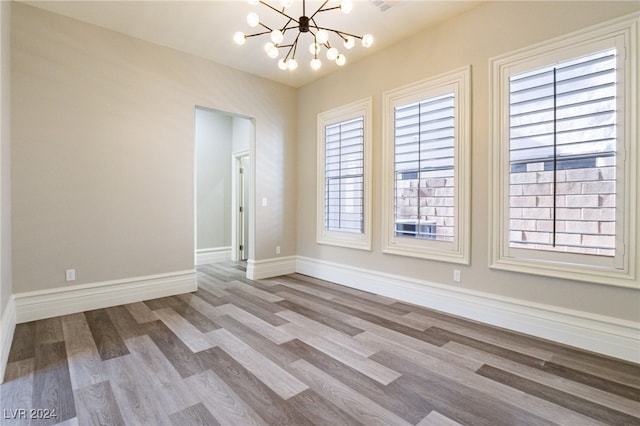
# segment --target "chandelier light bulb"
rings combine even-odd
[[[370,34],[365,34],[362,38],[362,43],[363,47],[368,48],[372,46],[373,42],[373,36]]]
[[[278,55],[279,53],[279,49],[272,42],[268,42],[264,44],[264,49],[268,56],[275,59]]]
[[[289,70],[292,71],[296,70],[298,66],[298,64],[294,57],[286,62]]]
[[[320,44],[323,44],[327,42],[328,40],[328,32],[325,30],[321,29],[317,32],[316,37],[316,42]]]
[[[327,50],[327,59],[331,61],[335,61],[339,54],[338,50],[334,47],[331,48]]]
[[[316,43],[311,43],[309,47],[309,51],[311,54],[315,56],[320,50],[320,45]]]
[[[255,27],[259,25],[260,20],[258,14],[254,12],[252,12],[248,14],[246,19],[247,23],[250,27]]]
[[[346,49],[350,49],[354,47],[355,43],[355,41],[354,37],[350,36],[347,36],[344,41],[344,46]]]
[[[293,2],[293,0],[280,0],[280,2],[283,8],[287,8],[292,6]]]
[[[246,40],[245,34],[239,31],[235,33],[233,37],[234,42],[238,44],[238,45],[242,45],[245,44]]]
[[[267,50],[267,54],[270,58],[274,59],[278,57],[279,53],[279,49],[273,45],[272,45],[268,51]]]
[[[287,70],[288,68],[288,66],[287,61],[283,58],[278,61],[278,65],[279,69],[283,70]]]
[[[343,54],[339,54],[335,60],[336,64],[339,66],[343,66],[346,62],[346,58]]]
[[[310,64],[312,69],[314,70],[318,70],[321,66],[322,65],[320,60],[318,58],[314,58],[311,62]]]
[[[258,5],[259,1],[260,0],[248,0],[248,4],[254,6]]]
[[[340,5],[340,9],[341,9],[343,13],[347,14],[351,12],[353,8],[353,4],[351,0],[342,0]]]
[[[270,37],[274,44],[278,44],[282,42],[284,38],[283,32],[277,29],[271,32]]]

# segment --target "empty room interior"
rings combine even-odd
[[[640,154],[639,137],[640,1],[406,1],[402,0],[104,1],[0,1],[0,6],[0,423],[10,425],[248,425],[252,424],[385,425],[640,425]]]

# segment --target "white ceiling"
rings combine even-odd
[[[296,57],[300,67],[294,71],[282,71],[277,66],[277,60],[269,58],[262,47],[268,41],[268,36],[249,38],[244,46],[239,46],[232,41],[233,34],[238,30],[249,34],[260,28],[250,28],[246,22],[246,15],[251,11],[257,12],[264,23],[272,28],[283,26],[287,20],[264,5],[250,6],[246,0],[226,1],[161,1],[155,0],[133,1],[72,1],[24,1],[24,3],[112,30],[160,45],[172,48],[212,60],[225,65],[295,87],[299,87],[338,69],[336,64],[327,60],[323,53],[321,58],[323,65],[320,70],[314,71],[308,66],[312,57],[308,50],[313,37],[303,33]],[[347,65],[365,56],[395,43],[429,26],[465,11],[478,4],[479,0],[457,1],[377,0],[353,0],[353,10],[349,15],[337,10],[324,12],[316,15],[316,24],[359,35],[370,33],[374,36],[374,45],[367,50],[358,43],[352,50],[341,49],[347,58]],[[293,6],[285,11],[297,19],[302,14],[302,1],[295,0]],[[310,16],[323,2],[308,0],[306,6],[306,15]],[[328,41],[340,49],[341,45],[337,37]],[[326,7],[339,5],[339,0],[330,0]],[[297,31],[289,31],[285,42],[289,41]],[[271,5],[279,4],[278,0],[264,0]],[[389,7],[385,11],[381,11],[381,5]]]

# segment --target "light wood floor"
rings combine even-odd
[[[198,292],[21,324],[17,326],[1,393],[2,424],[215,425],[291,424],[362,425],[541,425],[546,424],[585,425],[640,425],[640,365],[618,361],[299,275],[256,281],[245,280],[242,266],[228,263],[198,268]]]

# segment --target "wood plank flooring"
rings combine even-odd
[[[640,425],[640,365],[612,359],[296,274],[259,281],[246,280],[244,266],[230,262],[199,267],[197,292],[26,323],[17,325],[4,383],[0,387],[0,423],[8,425],[364,425]]]

